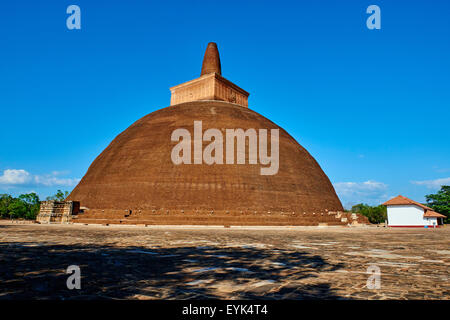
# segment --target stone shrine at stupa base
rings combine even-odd
[[[66,200],[80,203],[81,209],[79,213],[72,216],[70,221],[79,223],[157,225],[221,225],[225,226],[240,225],[343,225],[368,222],[366,218],[355,214],[345,213],[330,181],[314,158],[297,141],[278,125],[254,111],[248,104],[249,93],[222,76],[219,54],[216,43],[209,43],[206,50],[200,77],[171,88],[171,101],[170,106],[151,113],[138,120],[114,139],[109,145],[93,162],[85,175]],[[176,164],[171,157],[174,147],[178,142],[171,139],[173,132],[182,128],[193,135],[196,123],[201,123],[203,132],[212,129],[225,134],[227,129],[260,130],[277,131],[279,135],[276,140],[279,152],[279,161],[276,173],[268,175],[261,174],[263,165],[250,162],[250,153],[246,154],[243,162],[226,163],[222,161],[210,164],[195,162],[195,142],[204,150],[211,142],[204,139],[194,141],[193,161],[189,164]],[[248,138],[245,142],[245,148],[250,150]],[[291,106],[283,106],[288,110]]]

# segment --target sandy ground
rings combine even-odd
[[[436,229],[408,228],[403,229],[367,227],[352,228],[338,227],[204,227],[160,226],[156,227],[14,224],[3,221],[0,226],[0,299],[203,299],[207,298],[232,299],[449,299],[450,227]],[[66,285],[67,277],[66,270],[69,265],[79,265],[81,272],[81,289],[69,290]],[[378,290],[375,281],[368,282],[376,287],[369,290],[366,282],[377,274],[367,272],[369,265],[374,272],[380,271]]]

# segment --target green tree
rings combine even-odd
[[[8,208],[10,204],[13,200],[13,197],[7,194],[0,194],[0,218],[8,218],[9,216],[9,212]]]
[[[47,197],[46,200],[50,200],[63,201],[68,197],[69,193],[68,191],[57,190],[57,193],[55,195]]]
[[[20,195],[19,197],[15,198],[10,195],[6,194],[0,194],[0,218],[25,219],[35,219],[39,211],[40,207],[40,203],[38,195],[34,193]]]
[[[376,206],[370,206],[366,204],[360,204],[354,205],[351,210],[351,211],[355,213],[359,213],[367,217],[371,223],[382,223],[386,220],[387,216],[387,209],[386,207],[382,205]]]
[[[26,202],[18,198],[13,198],[12,202],[9,204],[8,209],[8,213],[11,218],[15,219],[24,218],[28,211],[28,206]]]
[[[445,185],[440,187],[442,188],[435,194],[431,194],[424,196],[426,197],[427,205],[437,212],[442,214],[446,216],[445,220],[444,218],[445,223],[450,223],[450,186]]]
[[[37,194],[35,193],[31,193],[29,194],[24,194],[19,196],[19,199],[25,202],[27,206],[27,211],[24,217],[26,219],[34,220],[39,212],[40,206],[40,200]]]

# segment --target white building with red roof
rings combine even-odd
[[[437,227],[443,224],[443,219],[447,217],[434,211],[430,208],[406,197],[400,195],[382,204],[387,206],[387,212],[388,226],[393,227]]]

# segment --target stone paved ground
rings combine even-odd
[[[315,227],[277,228],[159,227],[94,226],[74,225],[13,225],[2,221],[0,225],[0,299],[34,298],[41,299],[97,299],[108,298],[131,299],[197,299],[208,298],[233,299],[449,299],[450,227],[433,230],[419,229],[391,229],[371,227],[350,228],[338,227],[319,228]],[[65,269],[70,265],[79,265],[81,269],[81,290],[67,290]],[[366,288],[368,276],[366,269],[372,263],[381,269],[381,289]]]

